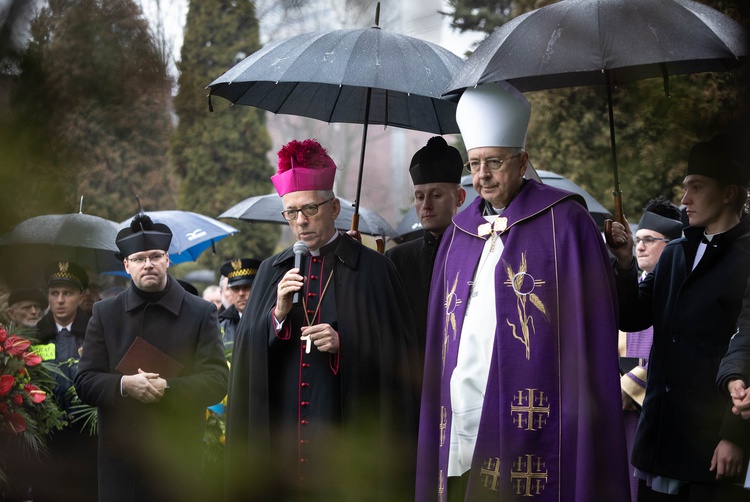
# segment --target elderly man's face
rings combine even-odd
[[[322,191],[298,191],[283,195],[284,210],[297,210],[296,218],[288,222],[297,240],[301,240],[307,244],[309,250],[317,250],[329,241],[336,231],[334,222],[340,212],[340,203],[337,197],[327,203]],[[311,205],[318,205],[317,213],[307,217],[301,209]]]
[[[166,287],[167,281],[167,271],[169,264],[169,260],[168,253],[162,250],[150,250],[131,254],[124,261],[125,269],[131,277],[136,287],[145,292],[154,292],[161,291]]]
[[[525,151],[520,151],[516,148],[494,147],[472,148],[468,153],[469,161],[481,161],[480,167],[471,175],[474,188],[480,197],[489,202],[497,209],[506,207],[519,191],[527,168],[528,156]],[[492,171],[485,162],[489,159],[498,159],[503,161],[499,169]]]
[[[21,300],[9,306],[8,311],[9,318],[19,326],[24,327],[34,327],[41,317],[42,311],[43,311],[39,303],[29,300]]]
[[[442,235],[456,213],[458,208],[463,204],[466,194],[465,190],[455,183],[442,183],[430,183],[415,185],[414,190],[416,212],[423,229],[438,237]]]

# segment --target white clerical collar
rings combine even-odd
[[[315,250],[310,250],[310,254],[313,256],[320,256],[320,249],[321,249],[332,242],[339,236],[339,232],[337,230],[333,235],[324,245],[319,248]]]

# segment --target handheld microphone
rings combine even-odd
[[[303,241],[298,241],[293,245],[294,261],[294,268],[298,268],[300,271],[300,275],[303,275],[302,271],[304,260],[304,256],[308,254],[308,248],[307,244]],[[298,304],[300,300],[300,291],[295,291],[293,298],[293,304]]]

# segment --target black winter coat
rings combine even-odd
[[[691,270],[704,228],[689,228],[685,230],[685,237],[671,242],[666,246],[654,271],[638,284],[634,265],[628,273],[620,270],[616,273],[620,308],[620,330],[637,331],[654,324],[653,344],[649,360],[649,372],[642,414],[639,422],[631,461],[634,466],[645,472],[691,482],[712,482],[716,476],[709,468],[715,448],[721,439],[726,439],[745,449],[746,456],[750,445],[750,429],[742,419],[732,414],[730,401],[716,386],[715,381],[720,362],[728,347],[742,303],[742,298],[750,271],[750,260],[745,247],[750,220],[746,215],[733,229],[716,236],[695,269]]]
[[[206,407],[218,403],[225,396],[228,384],[228,369],[219,332],[217,310],[214,305],[186,292],[173,278],[169,276],[166,296],[151,304],[134,292],[134,286],[116,297],[95,303],[75,381],[76,389],[82,401],[98,408],[99,448],[99,499],[109,501],[185,500],[208,500],[214,495],[205,492],[206,487],[200,475],[200,466]],[[167,379],[168,387],[162,400],[153,404],[145,404],[121,394],[121,375],[116,368],[137,335],[185,365],[179,376]]]

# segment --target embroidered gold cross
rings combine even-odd
[[[548,478],[548,473],[544,462],[541,457],[530,454],[517,457],[513,464],[513,468],[511,474],[511,481],[515,490],[517,495],[521,495],[527,497],[538,495],[545,489],[545,484]]]
[[[548,401],[543,391],[539,391],[536,389],[527,388],[524,390],[519,390],[511,405],[511,414],[513,417],[513,422],[519,429],[523,428],[528,431],[540,430],[546,423],[546,417],[548,417],[550,412],[550,407],[546,405]]]
[[[500,460],[497,456],[493,458],[489,458],[484,462],[480,471],[480,477],[482,478],[483,486],[493,491],[498,491],[498,487],[500,475]]]
[[[440,414],[441,414],[439,427],[440,433],[440,447],[443,447],[445,442],[447,425],[447,411],[445,406],[441,406],[441,410]]]

